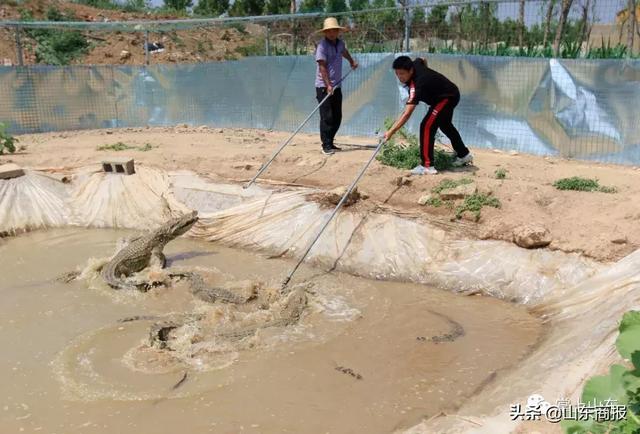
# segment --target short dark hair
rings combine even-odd
[[[399,57],[395,59],[392,65],[393,70],[402,69],[408,71],[410,71],[413,67],[413,62],[410,57],[406,56],[399,56]]]

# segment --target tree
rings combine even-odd
[[[288,0],[266,0],[265,13],[271,15],[285,14],[290,11],[291,6],[291,2]]]
[[[236,0],[231,8],[229,12],[231,16],[251,16],[260,15],[263,13],[265,6],[265,0]]]
[[[346,12],[348,9],[345,0],[326,0],[326,4],[325,9],[327,13],[333,13]]]
[[[483,29],[482,40],[482,48],[487,49],[489,40],[492,33],[492,30],[497,22],[497,20],[495,17],[495,13],[497,9],[496,4],[492,4],[487,2],[480,2],[480,25]]]
[[[567,19],[573,0],[562,0],[560,17],[554,41],[554,54],[557,58],[560,53],[560,44],[563,34],[564,29]],[[634,1],[630,0],[628,1]]]
[[[352,11],[358,11],[365,10],[369,8],[370,8],[369,0],[353,0],[351,1],[350,2],[350,7]]]
[[[325,7],[325,0],[303,0],[300,6],[300,12],[303,13],[320,12],[324,11]]]
[[[501,25],[499,29],[498,35],[498,40],[504,41],[507,46],[510,46],[515,44],[516,35],[519,40],[520,23],[508,17]],[[521,44],[520,47],[524,47]]]
[[[229,0],[199,0],[198,3],[194,9],[194,12],[199,15],[216,17],[226,12],[229,8]]]
[[[394,10],[390,10],[388,11],[380,12],[376,13],[378,18],[379,23],[385,25],[396,26],[400,22],[401,16],[401,12]],[[392,8],[398,7],[395,0],[373,0],[371,6],[373,9]]]
[[[412,18],[413,22],[420,24],[424,24],[426,19],[425,9],[421,8],[417,8],[413,10],[413,16]]]
[[[164,0],[164,4],[167,9],[170,9],[178,11],[183,11],[187,9],[185,8],[191,7],[193,4],[192,0]]]
[[[456,37],[455,46],[457,51],[462,51],[462,34],[463,30],[462,23],[463,7],[457,6],[453,15],[452,16],[452,20],[455,24],[455,31]]]
[[[438,5],[431,8],[426,20],[428,29],[432,30],[432,34],[441,37],[443,32],[448,28],[446,21],[446,17],[448,12],[448,6],[444,5]]]
[[[518,38],[519,48],[522,49],[524,45],[524,39],[525,25],[524,21],[525,13],[525,0],[519,0],[519,7],[518,34]]]
[[[589,9],[591,5],[591,0],[585,0],[585,4],[583,6],[582,25],[580,41],[583,43],[588,42],[591,30],[591,26],[589,24]]]
[[[549,0],[547,11],[545,19],[545,23],[543,39],[543,46],[546,47],[550,31],[551,21],[553,14],[554,9],[556,0]]]
[[[635,0],[628,0],[628,7],[627,9],[629,13],[628,20],[629,24],[627,38],[627,56],[631,56],[633,52],[634,40],[634,30],[636,23],[636,9]]]

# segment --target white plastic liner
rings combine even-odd
[[[98,167],[86,169],[75,175],[69,201],[69,212],[74,223],[80,226],[107,228],[126,228],[147,230],[162,224],[172,217],[189,211],[189,209],[176,200],[170,190],[170,179],[166,172],[136,164],[136,173],[131,175],[124,175],[109,173],[105,173]]]
[[[636,251],[588,279],[562,292],[550,295],[534,309],[535,313],[542,314],[549,323],[549,334],[535,351],[511,371],[498,376],[496,382],[461,408],[457,415],[441,418],[415,426],[405,433],[512,433],[518,425],[509,418],[510,404],[526,404],[527,398],[534,393],[540,394],[553,405],[558,399],[569,398],[575,408],[580,398],[585,381],[591,376],[606,374],[610,365],[621,361],[614,346],[618,333],[619,322],[626,310],[640,310],[640,251]]]
[[[0,180],[0,233],[13,234],[22,231],[48,227],[57,227],[69,224],[69,216],[66,204],[67,190],[62,182],[43,173],[26,170],[24,176],[6,180]]]
[[[422,222],[390,215],[341,212],[334,218],[308,256],[309,261],[324,267],[336,266],[337,270],[371,278],[405,280],[434,285],[456,292],[479,292],[525,304],[536,304],[547,294],[558,292],[587,278],[600,269],[601,265],[577,255],[543,250],[526,250],[509,243],[496,241],[455,240],[444,231]],[[274,194],[215,213],[203,213],[199,222],[191,232],[193,236],[237,247],[256,249],[272,254],[283,254],[299,258],[324,223],[331,211],[305,199],[309,191],[290,191]]]

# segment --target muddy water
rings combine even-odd
[[[387,433],[444,410],[455,408],[502,370],[515,365],[535,344],[542,332],[538,322],[516,306],[483,297],[461,297],[422,286],[365,280],[303,267],[293,282],[307,279],[313,284],[307,308],[299,323],[282,329],[268,329],[238,347],[221,344],[201,347],[186,359],[176,360],[165,351],[148,352],[147,342],[151,321],[117,322],[130,315],[208,311],[225,318],[240,315],[227,306],[213,307],[193,298],[183,282],[143,294],[131,291],[114,292],[86,279],[66,284],[53,281],[60,273],[96,262],[92,258],[109,257],[124,231],[66,229],[32,233],[0,241],[0,372],[0,432],[89,433],[226,433],[249,432],[274,433]],[[283,279],[293,263],[181,238],[164,249],[171,267],[207,267],[220,281],[249,280],[265,282],[266,287]],[[450,334],[453,340],[434,342],[429,338]]]

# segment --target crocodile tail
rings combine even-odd
[[[101,276],[106,283],[111,287],[115,289],[123,289],[127,287],[121,280],[115,277],[114,273],[109,271],[110,270],[106,267],[101,270]]]

